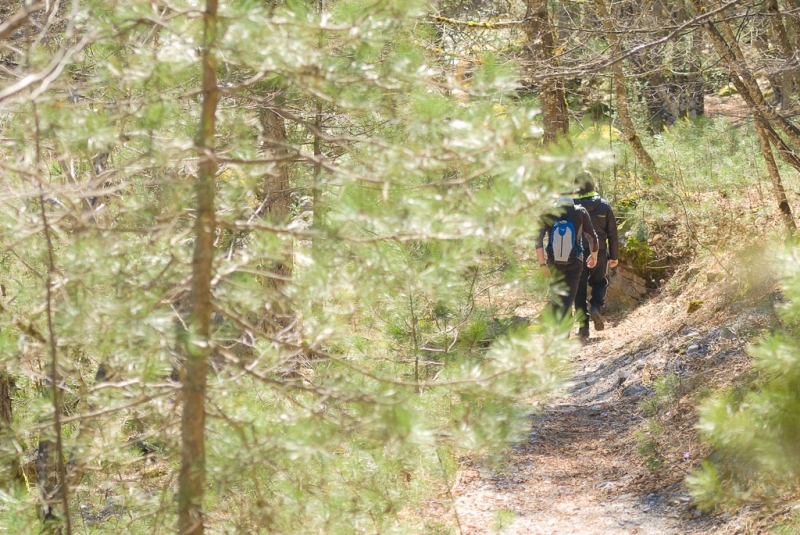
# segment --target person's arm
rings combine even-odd
[[[540,266],[546,266],[546,256],[544,250],[544,236],[548,233],[548,229],[549,225],[542,224],[542,226],[537,237],[536,242],[536,248],[537,258]]]
[[[618,265],[619,255],[619,243],[617,223],[613,210],[609,204],[609,209],[607,217],[607,235],[609,259],[608,265],[611,269]]]
[[[544,249],[540,247],[536,249],[536,250],[538,261],[541,267],[542,266],[546,266],[546,259],[544,251]]]
[[[587,261],[587,265],[590,269],[595,266],[597,262],[597,256],[599,249],[599,242],[590,217],[588,213],[584,208],[580,212],[581,214],[583,233],[590,245],[590,255]]]

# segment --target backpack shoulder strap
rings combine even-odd
[[[576,234],[574,237],[575,242],[574,247],[577,250],[582,251],[583,227],[583,218],[581,212],[582,205],[578,205],[573,208],[573,219],[577,219],[575,226],[576,230]],[[586,211],[585,206],[582,210]]]

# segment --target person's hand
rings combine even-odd
[[[591,254],[587,261],[587,267],[589,268],[593,268],[597,263],[597,258],[596,254]]]
[[[540,270],[542,275],[545,279],[549,279],[551,277],[551,273],[549,268],[546,264],[540,266]]]
[[[611,268],[615,268],[618,264],[618,260],[609,260],[608,263],[608,267]]]

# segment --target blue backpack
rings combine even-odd
[[[548,248],[553,254],[555,264],[568,264],[579,257],[583,251],[579,241],[582,230],[580,225],[576,233],[575,225],[568,218],[570,214],[561,219],[557,220],[552,227]]]

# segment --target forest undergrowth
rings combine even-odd
[[[334,535],[547,530],[567,533],[573,516],[589,527],[658,533],[729,527],[753,514],[763,525],[780,520],[800,474],[800,364],[797,248],[782,236],[796,226],[800,133],[792,123],[797,89],[790,63],[800,30],[792,7],[734,2],[717,8],[700,0],[642,11],[636,2],[507,2],[179,0],[14,0],[0,4],[0,529],[21,534],[297,533]],[[616,279],[634,287],[607,309],[610,327],[581,348],[542,308],[549,289],[533,251],[542,218],[588,169],[618,216],[622,255]],[[724,109],[738,114],[736,122],[714,117]]]
[[[478,534],[500,533],[601,535],[622,533],[653,534],[720,534],[793,533],[798,495],[790,484],[771,500],[753,499],[710,508],[699,499],[702,487],[690,482],[704,462],[719,460],[723,456],[698,434],[699,411],[706,401],[729,391],[742,393],[752,388],[758,377],[748,350],[775,330],[783,297],[774,279],[745,284],[738,269],[726,276],[717,270],[713,258],[706,256],[674,269],[671,281],[636,307],[607,315],[607,330],[593,333],[587,344],[574,348],[570,355],[575,376],[568,393],[538,407],[526,439],[512,445],[502,458],[464,458],[452,490],[455,509],[449,511],[450,526],[459,533]],[[538,306],[524,306],[516,312],[535,315]]]
[[[645,278],[651,292],[641,303],[611,303],[607,330],[594,333],[588,344],[572,349],[573,383],[564,396],[538,403],[528,437],[510,447],[502,457],[463,457],[449,497],[454,506],[437,505],[437,520],[427,519],[431,532],[450,529],[463,533],[574,533],[579,534],[794,533],[798,525],[798,488],[789,481],[762,481],[754,470],[755,489],[746,481],[749,475],[728,471],[738,456],[699,431],[709,424],[708,408],[725,398],[743,399],[771,376],[752,356],[787,325],[785,316],[790,300],[782,291],[795,279],[780,266],[793,263],[790,243],[784,242],[760,181],[757,154],[743,149],[752,146],[746,124],[734,128],[725,119],[683,124],[656,140],[656,148],[674,163],[675,181],[631,189],[624,154],[602,182],[603,194],[615,199],[620,213],[625,266]],[[545,303],[521,297],[514,287],[506,287],[497,301],[505,304],[509,315],[533,324]],[[689,147],[704,146],[702,153],[691,152]]]

